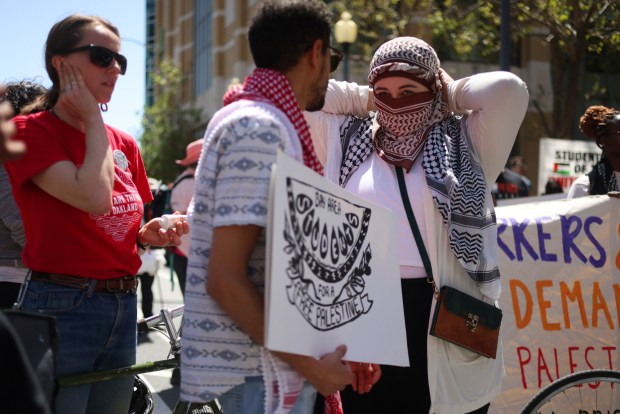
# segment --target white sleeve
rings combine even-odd
[[[567,195],[567,199],[569,199],[587,196],[589,195],[589,176],[586,174],[577,178],[572,184]]]
[[[509,72],[498,71],[478,74],[452,82],[448,88],[448,96],[450,108],[458,113],[468,113],[466,124],[479,157],[488,182],[493,182],[503,168],[512,148],[515,139],[528,107],[529,97],[526,84],[517,76]]]
[[[339,130],[346,117],[350,115],[361,117],[367,117],[369,114],[367,109],[367,105],[369,90],[368,86],[360,86],[354,83],[341,82],[330,79],[326,94],[324,106],[321,111],[317,111],[313,112],[305,111],[304,115],[309,125],[315,151],[320,162],[327,167],[328,157],[333,160],[342,158],[333,152],[340,146],[340,135]]]
[[[368,103],[369,87],[347,82],[332,80],[329,81],[326,95],[325,104],[321,111],[334,114],[347,115],[353,115],[359,117],[366,117],[369,115],[368,108]]]
[[[195,178],[186,178],[179,182],[176,187],[172,190],[170,197],[170,202],[171,208],[173,212],[178,211],[182,214],[185,214],[193,196],[195,183]]]

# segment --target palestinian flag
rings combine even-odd
[[[570,175],[570,164],[566,163],[554,163],[554,167],[553,172],[557,174],[564,175]]]

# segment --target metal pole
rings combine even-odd
[[[344,81],[349,81],[349,49],[350,43],[342,43],[343,47],[343,52],[344,56],[343,63],[343,73]]]
[[[501,15],[500,38],[500,69],[506,71],[510,71],[510,59],[511,53],[510,49],[511,44],[510,35],[510,5],[509,0],[501,0]]]

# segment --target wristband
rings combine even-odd
[[[136,240],[136,244],[139,250],[140,249],[145,251],[147,250],[152,246],[149,244],[143,244]]]

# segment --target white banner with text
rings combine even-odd
[[[557,379],[574,372],[596,368],[617,370],[619,366],[618,343],[620,320],[620,200],[604,196],[593,196],[576,199],[529,203],[497,208],[498,239],[503,292],[500,301],[503,312],[502,333],[506,373],[501,394],[491,405],[491,413],[519,413],[529,399],[542,388]],[[587,384],[588,388],[599,387],[601,394],[614,392],[609,385]],[[581,414],[595,413],[593,407],[587,408]],[[567,407],[562,413],[580,413]]]

